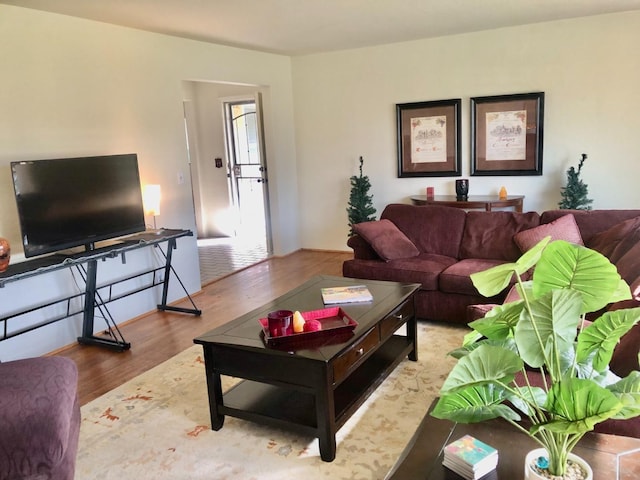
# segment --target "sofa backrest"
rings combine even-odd
[[[431,205],[420,206],[404,204],[390,204],[385,207],[380,218],[390,220],[411,240],[421,253],[433,253],[458,258],[459,249],[465,224],[466,211],[451,207]]]
[[[570,210],[563,209],[559,210],[549,210],[542,213],[540,221],[541,224],[549,223],[564,215],[571,213],[574,215],[584,243],[588,247],[590,247],[592,238],[597,234],[602,232],[621,222],[635,217],[640,216],[640,210],[634,209],[609,210],[605,209],[597,210]]]
[[[469,211],[467,214],[466,223],[460,247],[460,258],[490,259],[510,261],[515,261],[521,256],[521,252],[513,238],[516,233],[539,226],[541,216],[536,212],[521,213],[509,211],[494,211],[490,212],[480,211]]]

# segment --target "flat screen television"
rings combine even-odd
[[[94,249],[96,242],[107,240],[145,230],[144,212],[136,153],[116,155],[11,162],[11,168],[25,257],[30,257],[81,246],[88,250]]]

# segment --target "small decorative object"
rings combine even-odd
[[[559,209],[591,210],[591,204],[593,200],[588,198],[588,185],[584,183],[580,178],[580,174],[584,163],[587,158],[587,154],[583,153],[577,170],[572,166],[567,171],[567,185],[561,189],[561,195],[562,199],[559,203]]]
[[[310,319],[304,323],[304,327],[303,328],[304,332],[313,332],[320,331],[322,327],[322,326],[321,322],[315,319]]]
[[[300,333],[304,331],[304,328],[305,320],[301,313],[299,311],[295,311],[293,317],[293,329],[294,333]]]
[[[549,463],[547,457],[543,455],[542,455],[535,457],[535,465],[537,468],[545,470],[548,469]]]
[[[503,186],[500,188],[499,195],[499,199],[503,200],[507,198],[508,195],[505,186]]]
[[[287,310],[276,310],[278,311],[269,312],[267,316],[269,332],[272,337],[276,337],[293,334],[293,316],[294,312]]]
[[[10,261],[10,246],[9,241],[3,238],[0,238],[0,272],[4,272],[8,268]]]
[[[559,479],[563,479],[568,467],[568,455],[584,435],[597,424],[611,418],[621,420],[640,416],[640,396],[632,393],[640,391],[640,374],[635,370],[624,378],[618,378],[608,369],[614,349],[621,337],[640,321],[640,307],[608,311],[587,326],[585,320],[587,313],[600,311],[611,303],[632,298],[630,288],[607,258],[595,250],[561,240],[551,241],[547,236],[513,263],[505,264],[471,275],[472,283],[483,296],[492,297],[507,287],[515,276],[517,291],[521,299],[495,307],[483,318],[468,324],[473,330],[466,336],[462,347],[450,353],[459,359],[441,388],[440,399],[431,414],[435,417],[463,423],[472,423],[502,417],[519,431],[531,437],[548,452],[548,472]],[[533,374],[544,376],[543,387],[535,386]],[[532,280],[522,280],[534,266]],[[516,374],[521,374],[523,379],[516,381]]]
[[[428,200],[432,200],[434,197],[434,187],[430,186],[428,187],[426,187],[426,197]]]
[[[457,200],[461,201],[465,201],[468,199],[469,185],[469,179],[456,179],[455,182],[455,188],[456,192]]]
[[[347,210],[350,230],[348,235],[351,236],[354,234],[353,229],[353,225],[361,222],[374,221],[376,210],[373,206],[372,197],[369,193],[371,186],[368,176],[363,176],[363,158],[361,155],[359,159],[360,164],[359,169],[360,175],[350,177],[351,188],[350,197]]]

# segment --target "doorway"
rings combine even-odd
[[[261,93],[254,87],[204,82],[184,82],[185,102],[185,123],[196,220],[198,249],[200,258],[201,282],[205,284],[268,258],[272,252],[272,247],[267,179],[267,167],[263,137]]]
[[[227,160],[227,172],[230,202],[236,214],[235,236],[240,239],[249,240],[263,239],[268,252],[272,250],[270,243],[269,200],[267,186],[268,178],[264,150],[259,94],[254,99],[223,99],[224,124]]]

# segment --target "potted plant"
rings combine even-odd
[[[351,188],[347,211],[348,215],[349,236],[354,235],[353,225],[364,222],[376,220],[375,216],[376,210],[373,205],[372,200],[373,196],[369,192],[371,185],[369,177],[363,174],[363,157],[359,156],[359,176],[355,176],[350,177]]]
[[[640,320],[640,307],[606,312],[591,323],[584,318],[587,313],[600,311],[610,303],[631,298],[630,289],[607,258],[596,251],[560,240],[552,242],[546,237],[514,263],[504,264],[473,275],[471,280],[483,296],[493,296],[506,288],[515,274],[520,299],[494,308],[483,318],[469,324],[473,331],[466,335],[462,348],[450,353],[459,359],[441,388],[441,396],[431,414],[436,417],[463,423],[472,423],[501,417],[536,441],[547,453],[548,473],[563,478],[569,454],[581,438],[598,423],[610,418],[627,419],[640,415],[640,372],[636,371],[621,379],[610,372],[608,366],[618,340]],[[532,371],[542,379],[542,387],[534,386]],[[523,277],[535,266],[531,280],[523,281]],[[517,373],[521,381],[515,382]]]

